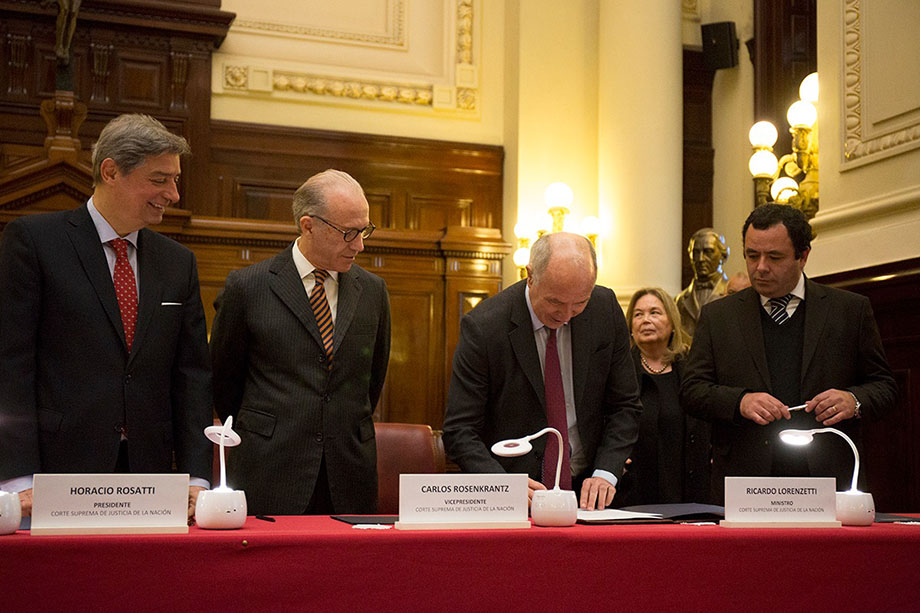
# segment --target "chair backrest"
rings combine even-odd
[[[440,432],[434,432],[429,425],[398,423],[376,423],[378,487],[378,514],[397,514],[399,509],[399,475],[405,473],[444,473],[446,463],[445,454]]]

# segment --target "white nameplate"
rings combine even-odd
[[[189,474],[35,474],[34,478],[31,535],[82,534],[175,533],[188,533],[187,517]]]
[[[494,528],[529,528],[531,524],[528,519],[528,479],[526,474],[401,474],[400,479],[399,504],[399,519],[394,526],[398,529],[471,529]]]
[[[762,477],[725,477],[725,519],[719,523],[727,527],[840,527],[841,523],[836,518],[836,483],[834,478]]]

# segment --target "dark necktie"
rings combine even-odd
[[[113,278],[114,285],[123,324],[126,345],[129,352],[132,346],[136,327],[138,307],[138,298],[135,275],[128,258],[127,247],[127,241],[118,237],[109,242],[116,254]]]
[[[771,319],[779,325],[781,325],[789,319],[789,316],[787,312],[787,307],[790,301],[794,297],[791,293],[784,296],[776,298],[771,298],[769,301],[771,308],[770,314]]]
[[[561,489],[571,490],[570,451],[569,447],[567,418],[561,370],[558,354],[556,333],[556,329],[549,329],[549,335],[547,340],[544,367],[544,379],[546,412],[548,425],[556,429],[561,433],[563,442],[563,451],[561,472],[559,481]],[[554,480],[559,450],[556,436],[547,437],[546,449],[543,466],[542,481],[549,489],[555,486]]]
[[[326,295],[324,285],[325,279],[329,277],[329,273],[321,269],[315,269],[313,272],[315,280],[315,285],[311,292],[309,299],[320,333],[323,345],[328,361],[330,368],[333,353],[334,327],[331,312]]]

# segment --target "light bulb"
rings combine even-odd
[[[800,85],[799,91],[800,99],[807,102],[814,103],[818,101],[819,90],[818,73],[814,72],[804,78]]]
[[[549,185],[546,189],[544,195],[546,203],[548,207],[569,207],[572,203],[574,199],[574,194],[572,189],[566,184],[562,182],[556,182]]]
[[[596,236],[600,234],[600,220],[594,216],[586,216],[581,223],[581,234],[588,236]]]
[[[774,201],[781,204],[788,202],[789,198],[798,193],[798,185],[796,181],[789,177],[781,177],[774,181],[771,187],[771,195]]]
[[[749,132],[749,139],[752,146],[760,148],[772,147],[776,142],[778,135],[777,130],[771,122],[767,121],[757,121],[751,128]]]
[[[518,238],[530,238],[534,233],[532,226],[533,226],[532,220],[522,219],[515,224],[513,231],[514,235]]]
[[[759,150],[752,155],[749,162],[749,170],[754,177],[772,177],[776,171],[778,162],[776,157],[771,151],[765,150]]]
[[[798,128],[805,127],[809,128],[817,121],[817,110],[811,102],[800,100],[790,106],[787,113],[787,119],[790,125],[794,128]]]
[[[513,256],[513,261],[515,265],[520,268],[524,267],[529,263],[530,253],[530,249],[526,247],[521,247],[514,252]]]

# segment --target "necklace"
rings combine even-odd
[[[660,369],[656,369],[652,368],[644,355],[640,353],[640,359],[642,364],[646,370],[652,374],[661,374],[668,368],[669,364],[665,363]]]

